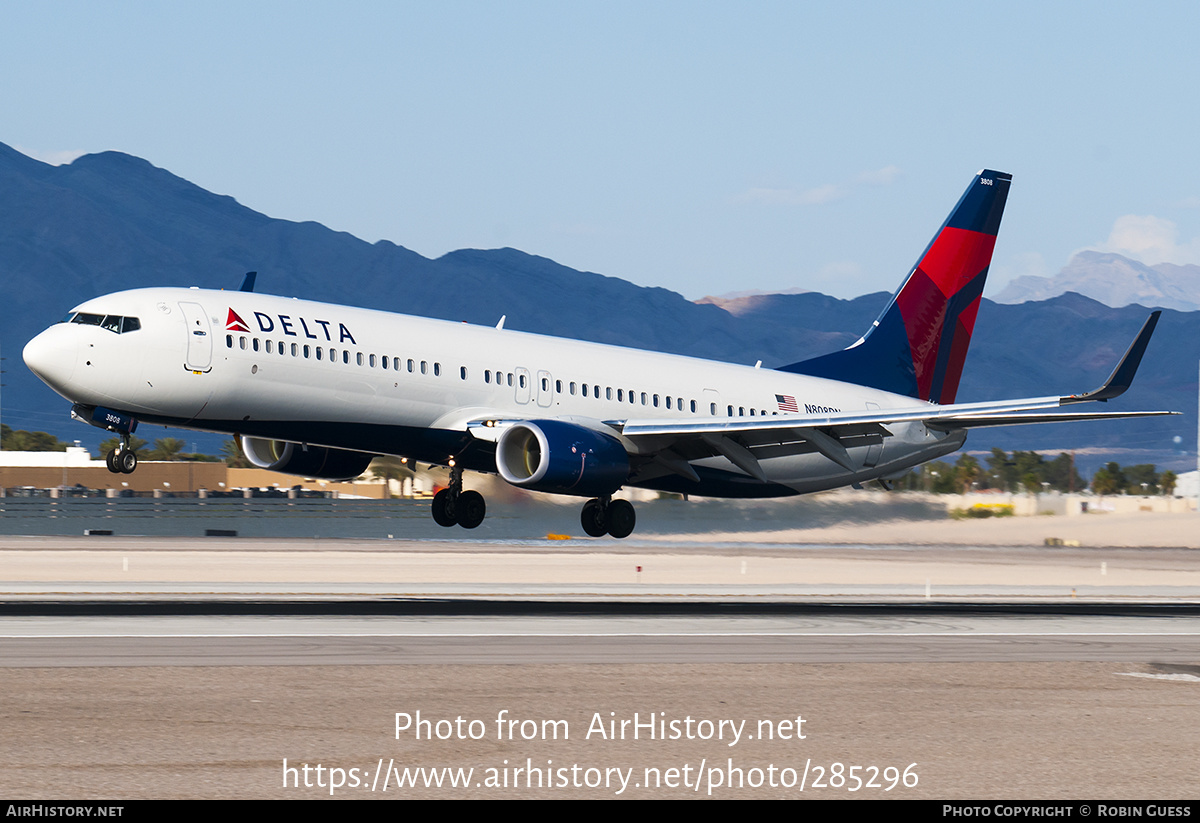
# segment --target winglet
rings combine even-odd
[[[255,270],[245,273],[243,281],[239,289],[242,292],[253,292],[257,273]]]
[[[1148,318],[1127,351],[1105,383],[1100,387],[1088,393],[1061,398],[1062,404],[1096,401],[1103,401],[1120,396],[1130,387],[1161,313],[1156,310]]]

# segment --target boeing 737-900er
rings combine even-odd
[[[463,490],[463,470],[495,474],[523,489],[585,497],[581,520],[587,535],[626,538],[635,528],[634,508],[613,495],[626,485],[701,496],[773,498],[891,478],[962,447],[969,428],[1165,414],[1169,412],[1089,412],[1049,410],[1115,397],[1128,389],[1159,315],[1152,314],[1106,383],[1091,393],[996,402],[954,403],[1012,175],[985,169],[978,174],[870,330],[847,349],[775,368],[751,367],[505,330],[442,321],[254,293],[252,275],[238,292],[160,287],[131,290],[87,300],[27,344],[23,358],[34,373],[73,404],[74,417],[119,435],[119,446],[106,456],[111,471],[131,473],[138,463],[128,441],[138,422],[235,435],[253,465],[308,477],[335,479],[360,475],[375,455],[393,455],[450,468],[450,484],[433,499],[433,517],[440,525],[476,528],[485,517],[485,501],[478,492]]]

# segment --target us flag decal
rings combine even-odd
[[[798,413],[798,408],[794,396],[777,394],[775,397],[780,411]]]

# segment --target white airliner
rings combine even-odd
[[[580,522],[588,535],[625,537],[634,530],[634,507],[612,495],[626,485],[706,496],[763,497],[791,495],[885,479],[962,447],[967,428],[1165,414],[1169,412],[1090,413],[1049,409],[1118,396],[1129,386],[1159,315],[1153,313],[1105,385],[1087,394],[977,403],[954,401],[1012,175],[983,170],[976,177],[879,318],[857,343],[842,351],[778,368],[751,367],[510,331],[441,321],[254,293],[252,275],[238,292],[150,287],[88,299],[26,345],[23,358],[34,373],[73,404],[73,416],[119,435],[121,445],[107,456],[110,471],[132,473],[138,461],[127,440],[139,422],[233,434],[254,465],[308,477],[347,478],[363,472],[374,455],[394,455],[451,468],[451,483],[432,502],[438,524],[474,528],[484,520],[485,502],[478,492],[463,490],[462,470],[492,473],[521,488],[587,497]]]

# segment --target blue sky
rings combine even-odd
[[[274,217],[316,221],[371,241],[387,239],[431,257],[459,248],[513,246],[571,266],[697,297],[743,290],[812,289],[844,297],[895,287],[976,171],[987,166],[1015,174],[987,295],[1018,274],[1053,274],[1080,248],[1114,249],[1148,262],[1200,263],[1200,181],[1197,170],[1200,3],[958,3],[292,2],[0,2],[0,141],[51,162],[105,149],[128,152]]]

